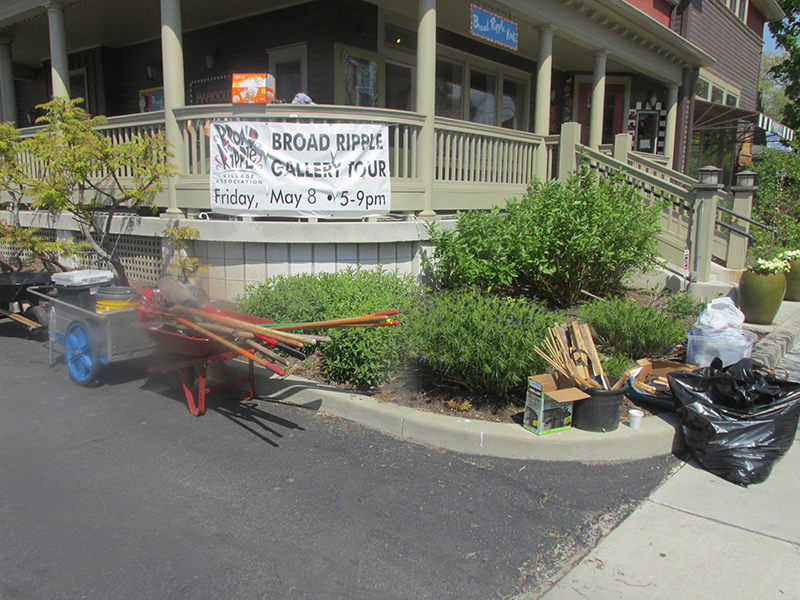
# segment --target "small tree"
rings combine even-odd
[[[45,125],[33,138],[15,142],[9,140],[11,150],[28,153],[39,167],[35,178],[21,177],[12,179],[22,191],[30,191],[35,198],[33,206],[47,211],[54,216],[64,212],[73,216],[83,237],[93,252],[112,266],[123,286],[128,284],[124,266],[111,248],[110,237],[113,219],[121,208],[154,208],[153,196],[162,190],[162,179],[176,174],[166,160],[169,154],[163,134],[133,136],[130,141],[114,144],[96,128],[106,123],[105,117],[93,117],[78,106],[82,99],[56,98],[40,107],[47,112],[36,121]],[[7,156],[0,155],[0,160],[6,160]]]
[[[14,127],[7,123],[0,123],[0,189],[4,190],[10,198],[7,208],[11,214],[10,222],[0,218],[0,241],[13,249],[13,255],[6,260],[0,259],[0,268],[4,272],[20,271],[25,267],[26,259],[38,260],[47,271],[52,272],[58,270],[65,271],[66,267],[58,261],[64,256],[73,256],[86,247],[86,243],[77,243],[72,240],[49,241],[39,236],[37,228],[25,228],[20,225],[19,214],[26,191],[32,184],[32,180],[20,163],[21,140]]]
[[[203,264],[198,258],[188,256],[186,250],[192,240],[199,239],[200,233],[197,229],[189,226],[176,227],[166,228],[163,232],[166,236],[169,244],[173,247],[174,254],[172,262],[167,266],[167,270],[172,269],[177,271],[179,279],[183,282],[189,283],[200,270],[207,268],[208,265]]]

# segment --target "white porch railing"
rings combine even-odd
[[[547,179],[563,178],[576,167],[578,156],[603,173],[623,171],[628,182],[637,187],[645,202],[667,201],[661,216],[660,250],[665,259],[682,270],[687,247],[693,254],[691,268],[700,278],[707,277],[712,254],[734,269],[743,267],[747,240],[736,228],[747,232],[747,224],[734,216],[717,217],[717,204],[733,207],[739,215],[749,206],[749,197],[726,195],[715,187],[711,195],[698,193],[698,182],[640,153],[631,152],[629,136],[621,134],[613,145],[613,157],[606,147],[596,152],[579,144],[580,124],[567,122],[558,136],[543,136],[445,118],[435,118],[433,210],[439,214],[466,209],[487,209],[524,194],[530,181],[538,171]],[[210,158],[208,124],[215,120],[242,120],[286,122],[345,123],[384,123],[389,125],[390,170],[392,177],[392,207],[394,213],[416,213],[423,210],[424,185],[417,172],[420,134],[425,118],[420,114],[394,110],[338,106],[304,105],[269,105],[258,110],[251,106],[214,105],[186,107],[175,110],[182,136],[179,169],[182,175],[177,179],[178,207],[192,214],[208,209]],[[117,144],[135,137],[164,129],[164,113],[159,112],[113,117],[100,130]],[[24,156],[23,161],[33,176],[42,167]],[[32,135],[41,128],[26,128],[19,133],[24,136]],[[720,226],[717,221],[733,225],[734,229]],[[165,198],[157,198],[158,204],[166,206]]]
[[[389,139],[390,169],[393,178],[408,179],[416,177],[416,156],[418,135],[424,121],[421,115],[404,111],[327,105],[308,105],[277,104],[268,106],[260,112],[250,107],[237,107],[230,105],[212,105],[185,107],[175,111],[182,134],[186,164],[182,172],[191,177],[206,176],[210,173],[210,146],[208,136],[208,124],[212,121],[232,121],[323,123],[384,123],[389,125],[390,133]]]

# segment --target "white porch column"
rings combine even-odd
[[[591,97],[592,103],[590,115],[590,126],[588,144],[590,148],[597,150],[602,142],[603,124],[605,97],[607,56],[607,52],[601,52],[595,55],[592,92]]]
[[[64,97],[69,98],[69,71],[64,12],[63,6],[56,2],[47,3],[49,30],[52,87],[53,97]]]
[[[186,165],[183,142],[179,126],[173,110],[185,106],[183,50],[182,52],[182,25],[180,0],[161,0],[161,24],[165,127],[166,139],[172,145],[170,149],[174,156],[169,161],[176,167],[179,173],[184,174]],[[183,215],[177,205],[176,177],[170,177],[168,183],[168,208],[165,215]]]
[[[424,204],[419,216],[426,217],[433,216],[433,192],[435,161],[435,87],[436,65],[436,0],[418,0],[417,70],[416,101],[416,108],[425,118],[418,140],[417,165],[417,172],[422,182],[424,190]]]
[[[678,85],[674,84],[670,84],[668,90],[667,108],[665,134],[664,151],[664,155],[672,158],[675,154],[676,129],[677,121],[678,99]],[[672,167],[671,161],[668,166]]]
[[[552,86],[552,59],[553,27],[546,27],[538,30],[539,38],[537,69],[534,128],[534,133],[545,136],[549,134],[550,116],[550,97]],[[537,149],[535,172],[536,177],[541,180],[545,180],[547,176],[547,147],[543,144]]]
[[[10,39],[2,38],[0,41],[0,98],[2,101],[2,121],[11,123],[16,125],[17,115],[17,111],[15,93],[15,84],[12,58],[11,43]]]

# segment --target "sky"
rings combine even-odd
[[[764,50],[767,51],[775,52],[777,51],[776,47],[776,43],[768,27],[765,24],[764,43]]]

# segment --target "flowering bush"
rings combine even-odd
[[[750,271],[757,274],[772,274],[790,272],[790,265],[788,261],[781,258],[776,258],[771,260],[759,259],[755,261],[754,265],[749,268]]]
[[[780,254],[778,258],[787,261],[791,261],[800,259],[800,250],[788,250]]]

